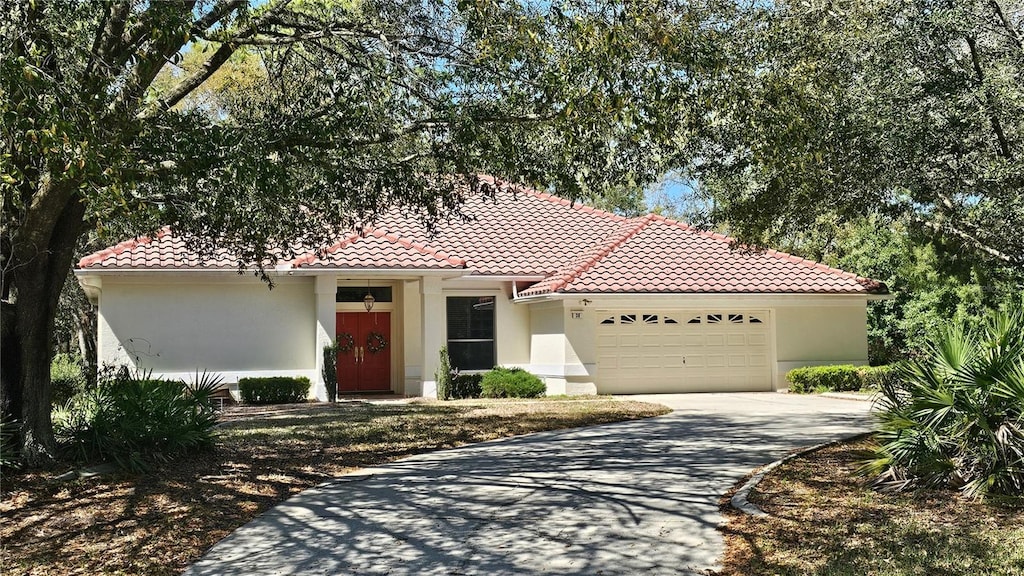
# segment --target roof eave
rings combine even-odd
[[[343,274],[347,276],[374,277],[402,275],[409,276],[439,276],[443,278],[454,278],[467,275],[470,270],[462,268],[353,268],[319,267],[317,268],[268,268],[264,271],[270,276],[305,276],[309,277],[327,274]],[[100,275],[135,275],[148,274],[157,275],[182,273],[220,275],[239,275],[238,268],[78,268],[73,271],[77,277]],[[242,273],[253,272],[252,268],[244,268]]]
[[[885,294],[873,294],[865,292],[837,292],[823,291],[821,292],[548,292],[519,297],[514,300],[518,303],[525,303],[556,300],[563,300],[587,298],[615,299],[629,299],[639,297],[661,299],[685,297],[708,299],[727,297],[739,297],[744,299],[776,297],[789,298],[811,298],[824,297],[828,298],[865,299],[869,301],[891,299],[893,295]]]

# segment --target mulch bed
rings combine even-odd
[[[1024,509],[1020,505],[990,504],[963,499],[957,492],[931,490],[904,495],[875,491],[855,471],[874,441],[869,438],[830,447],[790,461],[768,474],[749,499],[771,515],[766,518],[749,517],[732,509],[724,498],[726,549],[720,576],[777,575],[925,575],[929,576],[992,575],[1024,575]]]

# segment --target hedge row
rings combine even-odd
[[[861,390],[879,390],[883,385],[896,377],[892,366],[879,366],[875,367],[844,365],[831,365],[798,368],[787,372],[786,377],[790,384],[790,391],[797,393],[808,393],[856,391]]]
[[[547,387],[540,378],[520,368],[511,368],[495,367],[494,369],[484,374],[481,383],[481,396],[488,398],[531,398],[544,396]]]
[[[469,373],[465,374],[459,374],[453,378],[451,383],[450,398],[454,399],[479,398],[482,393],[482,388],[481,384],[484,377],[484,373]]]
[[[278,404],[303,402],[307,399],[311,383],[307,377],[251,377],[240,379],[238,383],[239,391],[243,402],[249,404]]]
[[[474,398],[528,398],[544,396],[547,387],[540,378],[520,368],[495,367],[486,373],[461,373],[451,367],[448,350],[445,345],[439,351],[439,364],[435,373],[438,399],[443,400]]]

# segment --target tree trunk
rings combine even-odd
[[[65,190],[56,193],[66,201],[52,203],[40,202],[29,210],[49,208],[48,213],[39,211],[26,218],[26,225],[31,222],[23,244],[13,246],[13,257],[7,268],[7,273],[12,275],[11,291],[3,305],[3,339],[0,362],[0,389],[3,393],[2,403],[6,413],[20,419],[22,457],[29,466],[44,466],[56,456],[51,417],[52,394],[49,371],[52,340],[59,296],[72,262],[75,246],[83,226],[84,206],[73,194],[74,186],[70,183],[59,183]]]

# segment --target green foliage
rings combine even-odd
[[[873,217],[833,229],[829,234],[834,244],[820,248],[825,262],[842,269],[885,282],[894,298],[870,303],[868,317],[869,359],[872,364],[886,364],[925,353],[929,340],[946,321],[964,322],[1011,303],[1020,291],[1018,284],[1024,280],[1008,269],[990,267],[970,254],[930,244],[905,224],[882,217]]]
[[[243,402],[249,404],[278,404],[306,402],[311,384],[310,380],[305,377],[281,377],[252,377],[240,379],[238,383],[239,392]]]
[[[472,398],[479,398],[481,394],[481,382],[484,375],[477,373],[465,374],[459,373],[457,369],[453,369],[450,362],[447,346],[443,346],[440,350],[439,364],[434,376],[437,383],[437,397],[441,400]]]
[[[544,396],[546,389],[545,384],[536,376],[520,368],[512,368],[496,367],[483,375],[481,382],[481,396],[487,398],[531,398]]]
[[[785,1],[739,5],[730,29],[727,72],[708,80],[710,132],[708,148],[692,165],[715,223],[724,224],[745,242],[763,245],[784,244],[790,235],[879,213],[905,221],[926,237],[995,266],[1024,267],[1024,97],[1024,51],[1021,47],[1020,2],[941,2],[933,0],[823,3]]]
[[[316,246],[331,241],[338,228],[368,221],[396,205],[418,212],[428,224],[458,213],[465,192],[490,193],[487,183],[473,175],[488,172],[572,197],[599,200],[612,209],[636,213],[643,184],[657,179],[697,103],[680,95],[691,87],[676,79],[697,70],[717,69],[716,34],[700,26],[715,16],[707,7],[665,7],[652,3],[609,5],[582,2],[546,6],[517,3],[371,2],[225,6],[218,19],[208,20],[213,6],[137,3],[114,15],[109,3],[54,4],[41,11],[17,2],[4,19],[0,88],[5,142],[14,147],[0,165],[0,189],[5,199],[2,225],[13,237],[45,179],[37,166],[58,166],[96,229],[117,235],[150,232],[167,224],[207,247],[224,247],[244,267],[258,267],[270,253],[290,253],[296,237]],[[114,33],[111,20],[130,30],[159,30],[144,42]]]
[[[858,375],[861,381],[860,389],[876,391],[880,390],[884,387],[896,385],[899,376],[899,372],[894,365],[883,365],[881,366],[862,366],[857,369]]]
[[[428,225],[460,216],[466,196],[494,194],[496,187],[520,182],[576,199],[610,198],[628,212],[638,204],[635,191],[659,177],[676,147],[687,145],[695,120],[706,113],[692,78],[721,70],[718,46],[725,34],[715,7],[700,3],[669,6],[654,2],[469,2],[368,0],[355,2],[15,2],[5,4],[0,22],[0,254],[5,271],[2,303],[3,385],[28,388],[4,398],[36,402],[49,382],[30,376],[45,371],[54,321],[52,302],[70,269],[76,242],[89,229],[115,241],[168,227],[204,254],[220,253],[267,280],[263,263],[334,243],[339,233],[398,207]],[[31,417],[23,424],[40,462],[51,452],[49,410],[4,408]],[[38,364],[17,369],[14,356]]]
[[[790,391],[797,393],[803,393],[833,391],[839,392],[848,391],[855,391],[861,389],[862,383],[858,368],[852,365],[832,365],[828,366],[817,366],[797,368],[789,371],[785,376],[790,383]]]
[[[452,380],[451,387],[451,398],[455,399],[476,398],[481,397],[482,391],[482,381],[485,374],[479,373],[464,373],[456,375]]]
[[[437,388],[437,398],[440,400],[448,400],[452,398],[453,384],[454,377],[447,346],[442,346],[439,351],[439,363],[434,375]]]
[[[85,462],[112,461],[124,469],[138,472],[146,470],[153,464],[211,446],[213,441],[213,428],[218,418],[210,397],[220,385],[219,379],[207,379],[196,385],[190,386],[180,381],[164,381],[137,375],[100,382],[97,387],[77,394],[66,405],[53,409],[53,419],[55,434],[59,442],[72,457]]]
[[[322,374],[327,391],[328,401],[333,402],[337,399],[338,387],[337,370],[338,343],[336,339],[332,344],[324,347],[322,351],[323,357],[323,363]]]
[[[928,355],[901,365],[899,379],[884,385],[879,403],[877,440],[881,444],[861,470],[874,476],[879,484],[900,489],[919,487],[946,487],[958,489],[971,498],[992,495],[1024,497],[1024,306],[1011,311],[992,314],[981,327],[955,323],[947,325],[933,341]]]
[[[74,395],[84,391],[87,385],[87,381],[80,361],[74,356],[67,354],[56,354],[51,362],[50,374],[53,396],[52,402],[54,406],[59,406],[64,404]]]

